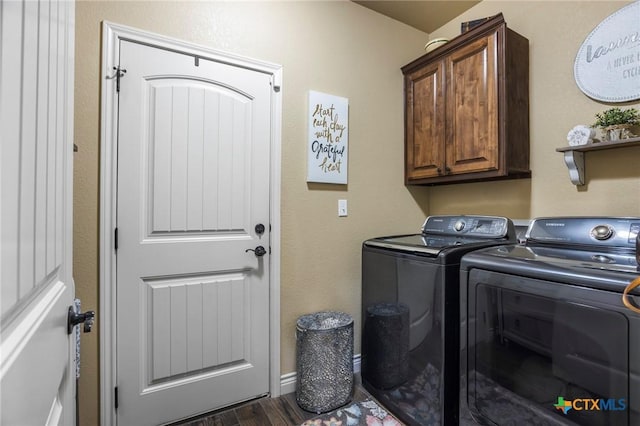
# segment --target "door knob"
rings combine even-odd
[[[68,334],[71,334],[74,326],[79,324],[84,323],[83,331],[86,333],[90,332],[94,322],[95,316],[95,311],[89,311],[82,313],[76,312],[73,306],[70,306],[68,312],[67,324],[67,328]]]
[[[246,249],[245,252],[253,251],[254,252],[256,257],[261,257],[265,255],[266,253],[266,249],[262,246],[258,246],[254,249]]]

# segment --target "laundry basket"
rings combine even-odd
[[[352,395],[354,382],[353,365],[353,319],[347,313],[327,311],[302,316],[297,320],[296,333],[296,351],[297,373],[296,400],[299,406],[305,410],[317,413],[330,411],[349,402]]]

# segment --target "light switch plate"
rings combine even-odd
[[[338,202],[338,216],[340,217],[344,217],[348,216],[347,204],[347,200],[345,199],[339,199]]]

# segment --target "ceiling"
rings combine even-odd
[[[351,0],[356,3],[425,32],[430,33],[453,19],[480,2],[480,0],[474,1],[468,1],[460,0],[452,1],[430,0],[414,1],[398,0]]]

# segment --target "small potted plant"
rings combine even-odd
[[[592,125],[595,127],[600,127],[603,131],[606,140],[616,140],[629,138],[636,136],[631,132],[630,128],[640,124],[640,115],[637,109],[631,108],[624,110],[617,107],[609,109],[595,115],[596,119],[595,123]]]

